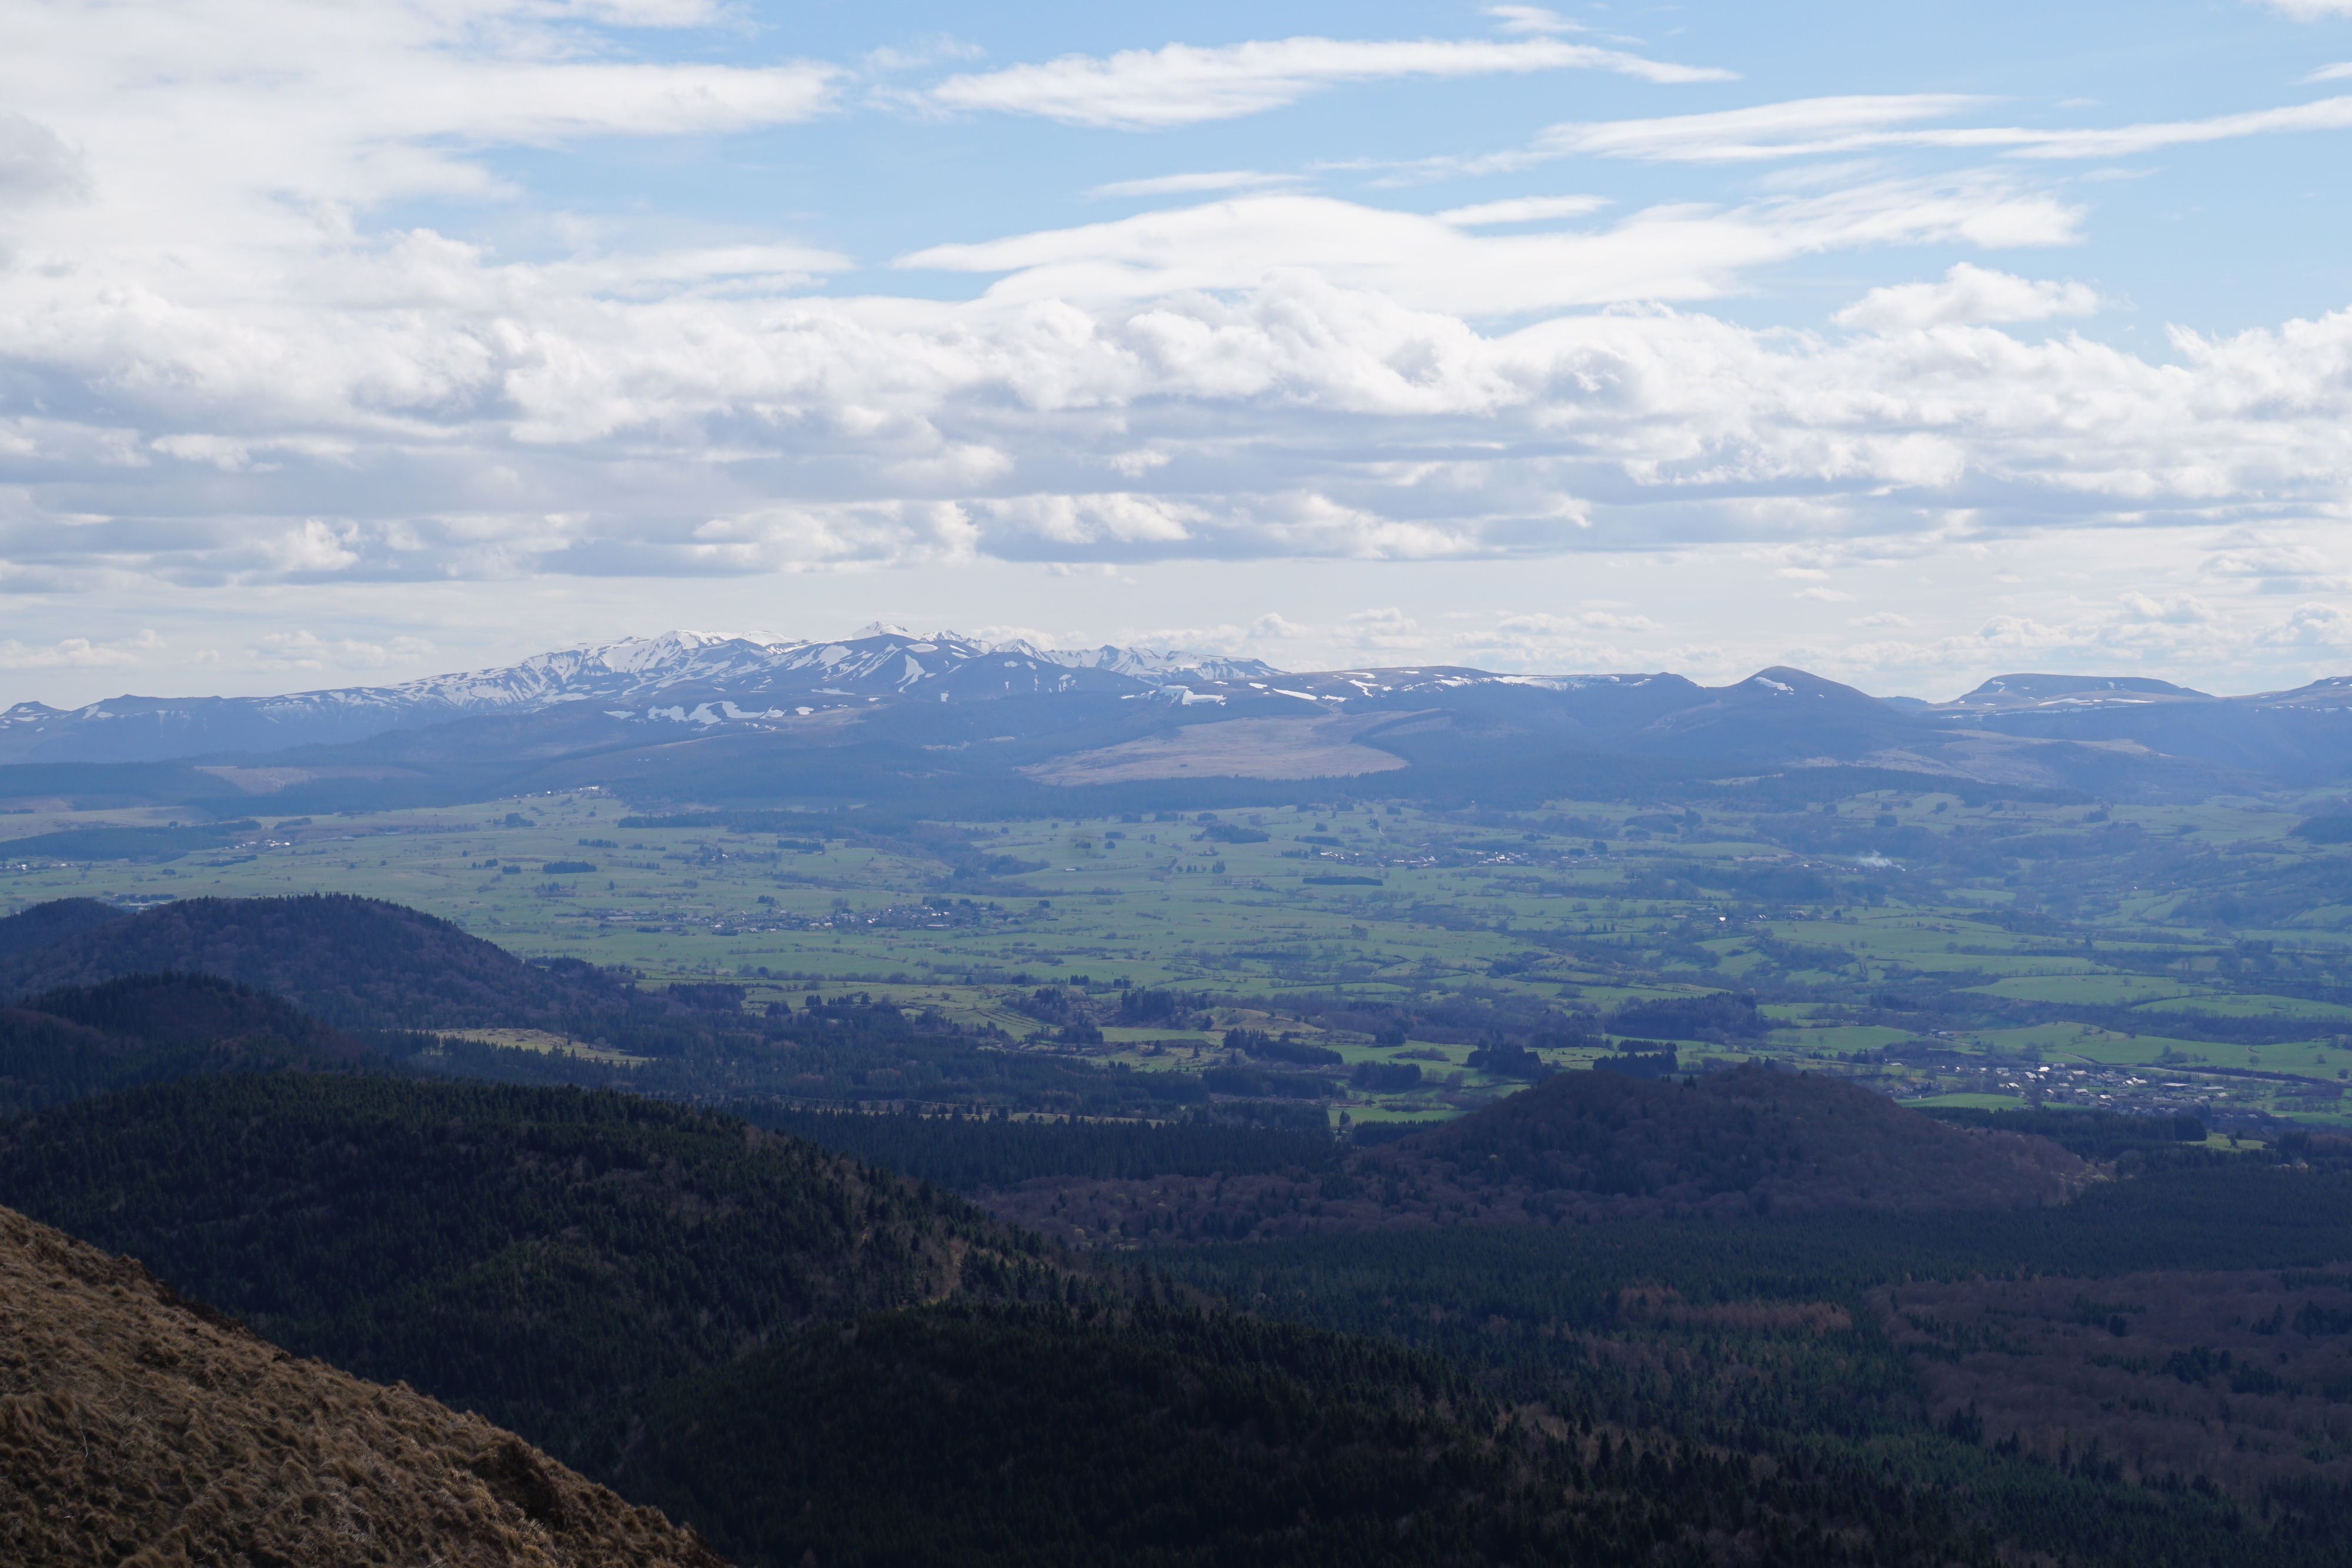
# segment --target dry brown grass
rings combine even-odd
[[[69,1564],[222,1564],[236,1568],[391,1564],[478,1568],[724,1568],[724,1559],[652,1509],[634,1508],[500,1429],[410,1391],[370,1384],[314,1361],[299,1361],[231,1321],[182,1299],[134,1260],[114,1258],[0,1207],[0,1560],[26,1568]]]

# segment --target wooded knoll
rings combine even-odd
[[[1861,1209],[1918,1211],[2029,1208],[2067,1201],[2089,1176],[2087,1165],[2040,1136],[1950,1127],[1843,1080],[1747,1066],[1692,1081],[1646,1081],[1604,1071],[1562,1072],[1459,1119],[1348,1156],[1334,1168],[1101,1180],[1042,1176],[984,1197],[992,1211],[1077,1246],[1193,1243],[1434,1225],[1580,1221],[1696,1215],[1715,1218]]]

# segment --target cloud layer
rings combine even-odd
[[[824,570],[1297,561],[1700,561],[1763,584],[1779,625],[1840,630],[1809,655],[1831,669],[1953,668],[1971,658],[2151,657],[2190,647],[2336,657],[2341,569],[2315,543],[2352,510],[2352,311],[2323,310],[2226,335],[2178,329],[2143,353],[2093,337],[2125,289],[2075,261],[2097,225],[2082,161],[2352,127],[2352,97],[2163,120],[2028,126],[2014,104],[1952,94],[1841,95],[1738,105],[1732,73],[1583,43],[1577,26],[1538,6],[1491,7],[1499,38],[1188,43],[980,67],[952,40],[847,58],[656,59],[608,31],[736,25],[701,0],[126,3],[102,19],[62,0],[32,0],[0,68],[0,602],[47,605],[490,582],[715,582]],[[1022,134],[1176,150],[1159,173],[1091,165],[1048,216],[863,256],[759,208],[737,228],[644,222],[638,244],[526,188],[531,158],[803,133],[866,115],[919,138],[945,114],[957,131],[1017,115]],[[1556,71],[1675,112],[1562,120],[1496,151],[1345,164],[1177,140],[1197,127],[1339,92]],[[1402,609],[1322,617],[1318,646],[1560,664],[1727,659],[1653,606],[1598,594],[1451,627]],[[2169,581],[2080,567],[2068,600],[1946,622],[1853,576],[1928,559],[1980,560],[2057,538],[2200,539]],[[241,634],[244,659],[271,670],[394,667],[430,642],[313,616]],[[177,645],[134,620],[100,636],[80,625],[0,644],[0,667],[112,670]],[[1803,266],[1868,275],[1793,326],[1743,326],[1739,306]],[[1272,607],[1192,628],[1261,643],[1296,637]],[[533,241],[508,254],[464,224],[509,214]],[[1098,224],[1087,195],[1143,204]],[[1441,199],[1427,183],[1485,180]]]

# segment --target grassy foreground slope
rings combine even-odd
[[[215,1312],[190,1304],[144,1270],[6,1210],[0,1212],[0,1557],[22,1568],[76,1568],[96,1562],[387,1565],[447,1562],[489,1568],[724,1568],[722,1558],[651,1510],[632,1506],[476,1416],[462,1416],[404,1388],[380,1387],[287,1353]]]

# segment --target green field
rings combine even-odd
[[[1209,1030],[1111,1029],[1084,1054],[1143,1071],[1190,1071],[1210,1061],[1225,1027],[1286,1028],[1357,1061],[1391,1060],[1396,1049],[1285,1015],[1286,998],[1351,997],[1408,1004],[1463,997],[1596,1014],[1647,999],[1753,990],[1774,1028],[1760,1038],[1682,1040],[1685,1061],[1771,1058],[1859,1075],[1893,1093],[2168,1108],[2333,1122],[2332,1086],[2352,1068],[2352,958],[2319,902],[2300,912],[2257,907],[2263,890],[2309,882],[2320,897],[2352,856],[2288,839],[2295,816],[2258,802],[2116,808],[2095,821],[2081,808],[1881,793],[1795,818],[1692,809],[1670,819],[1618,802],[1563,801],[1517,816],[1432,812],[1405,802],[1353,800],[1197,816],[951,823],[960,871],[923,831],[845,813],[623,827],[637,810],[603,792],[585,791],[426,810],[260,821],[251,841],[149,862],[9,859],[0,839],[0,901],[11,909],[69,894],[131,902],[334,890],[388,899],[439,915],[527,956],[566,956],[638,971],[646,984],[724,977],[747,986],[754,1004],[843,983],[1024,1038],[1036,1025],[1008,1005],[1037,987],[1171,988],[1217,1002]],[[1450,1114],[1512,1086],[1467,1066],[1468,1043],[1408,1040],[1424,1083],[1412,1094],[1335,1099],[1335,1115]],[[1863,818],[1910,847],[1911,861],[1806,847]],[[8,821],[24,834],[100,825],[160,826],[143,812],[50,814]],[[2209,908],[2234,897],[2271,925],[2219,930]],[[1966,859],[1978,840],[2032,852]],[[2158,856],[2169,856],[2173,883],[2153,897]],[[1591,1053],[1553,1052],[1556,1066],[1582,1066]]]

